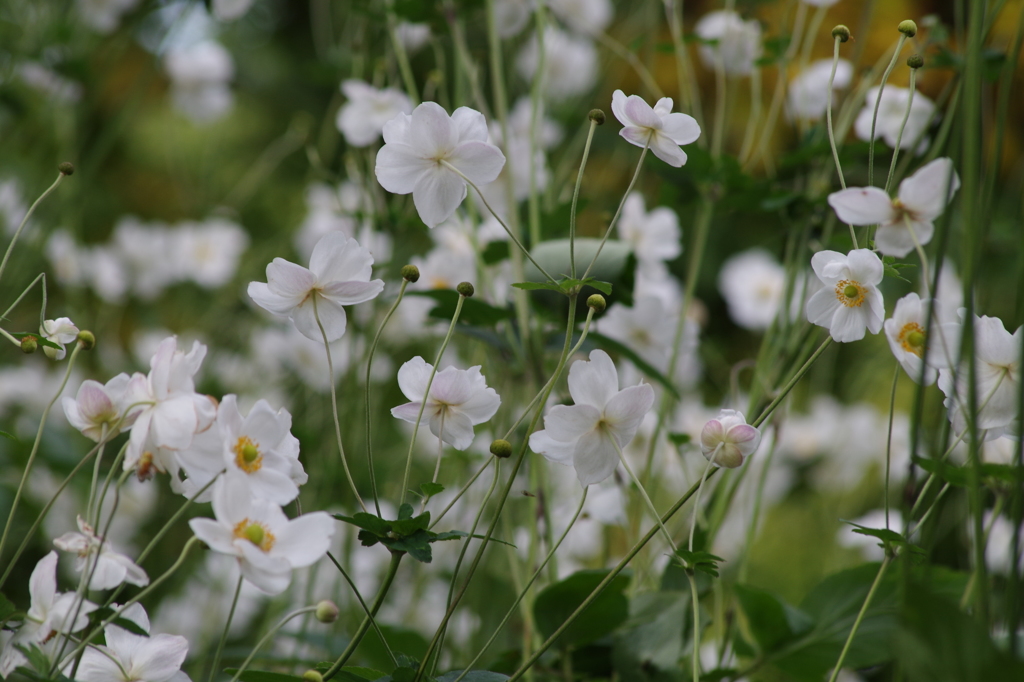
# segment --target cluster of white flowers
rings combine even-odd
[[[226,115],[233,106],[234,96],[229,84],[234,76],[234,61],[229,51],[221,44],[211,39],[195,43],[173,47],[164,57],[164,65],[171,82],[171,97],[175,107],[195,123],[203,124],[215,121]]]

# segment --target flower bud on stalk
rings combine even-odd
[[[95,336],[91,331],[83,330],[77,334],[77,339],[84,351],[92,350],[95,346],[96,341]]]
[[[590,111],[588,115],[588,119],[594,122],[598,125],[602,125],[605,123],[606,117],[605,113],[600,109],[595,108]]]
[[[490,451],[493,456],[500,458],[507,458],[511,456],[512,452],[512,447],[509,441],[502,439],[496,439],[490,446]]]
[[[305,682],[323,682],[323,677],[321,673],[315,670],[307,670],[302,676],[302,680]]]
[[[474,286],[468,282],[462,282],[457,285],[456,289],[460,296],[467,298],[472,297],[475,292]]]
[[[851,39],[851,31],[846,25],[837,25],[832,30],[831,34],[834,39],[838,37],[843,44]]]
[[[417,266],[409,264],[402,267],[401,271],[401,275],[403,279],[411,283],[417,282],[420,277],[420,272]]]
[[[917,32],[917,24],[912,20],[903,20],[898,26],[898,31],[909,37],[914,37]]]
[[[924,62],[923,58],[920,54],[915,54],[910,56],[907,60],[907,66],[912,69],[918,69],[924,66]]]
[[[723,468],[735,468],[742,465],[744,458],[752,454],[757,449],[762,435],[756,428],[747,424],[743,413],[729,409],[723,409],[717,418],[707,422],[701,433],[701,449],[706,459]]]
[[[593,294],[587,298],[587,306],[592,309],[597,313],[603,312],[606,308],[606,299],[600,294]]]
[[[318,621],[322,623],[332,623],[336,621],[339,615],[339,610],[335,603],[329,600],[323,600],[318,603],[316,607],[315,615]]]
[[[58,169],[61,174],[65,176],[70,176],[76,171],[72,163],[68,162],[63,162],[58,165]]]
[[[39,346],[36,338],[32,336],[26,336],[21,339],[20,346],[22,351],[26,354],[31,354],[35,352]]]

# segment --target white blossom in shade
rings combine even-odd
[[[794,119],[815,120],[825,116],[828,103],[829,80],[831,76],[833,62],[830,58],[813,62],[789,82],[787,103],[789,116]],[[853,65],[848,61],[840,58],[836,64],[836,70],[832,85],[833,90],[842,90],[850,86],[853,74]],[[833,93],[833,104],[836,99]]]
[[[907,89],[887,84],[882,91],[875,127],[875,139],[881,137],[888,146],[895,148],[911,92]],[[927,140],[924,135],[935,111],[934,103],[919,92],[915,92],[907,121],[900,143],[901,149],[916,149],[916,153],[922,153],[927,146]],[[864,141],[871,141],[872,120],[874,116],[874,108],[880,90],[877,86],[868,90],[862,109],[854,123],[854,130],[857,137]]]
[[[986,316],[974,316],[975,394],[979,411],[976,418],[977,429],[984,432],[984,440],[990,440],[1005,435],[1017,421],[1017,399],[1021,377],[1021,345],[1024,338],[1024,327],[1020,327],[1012,334],[1006,330],[1002,319]],[[969,391],[970,359],[966,359],[957,369],[939,369],[938,385],[946,397],[945,404],[953,427],[957,434],[964,432],[967,427],[966,412],[969,408]]]
[[[852,521],[854,525],[843,523],[838,532],[836,538],[839,545],[851,549],[858,550],[866,561],[880,561],[884,558],[885,553],[879,538],[855,532],[858,526],[873,529],[886,529],[886,518],[884,510],[874,510]],[[889,528],[897,532],[903,532],[903,517],[898,509],[889,509]]]
[[[220,21],[226,22],[233,21],[242,17],[249,11],[256,0],[213,0],[212,5],[212,12],[214,17]]]
[[[610,0],[546,0],[551,12],[575,32],[585,34],[595,34],[603,32],[608,26],[614,17],[614,9]]]
[[[777,315],[786,292],[786,274],[784,268],[765,249],[755,248],[729,257],[723,265],[718,278],[718,287],[728,306],[729,315],[737,325],[749,330],[762,330],[768,328]]]
[[[177,279],[176,261],[167,255],[174,252],[172,231],[164,224],[146,224],[132,216],[127,216],[119,220],[112,235],[112,246],[122,263],[133,292],[144,300],[152,300]]]
[[[57,594],[56,572],[59,555],[52,550],[36,564],[29,581],[30,607],[20,628],[5,643],[0,656],[0,677],[6,678],[18,667],[29,663],[18,647],[44,647],[46,643],[60,641],[54,634],[77,632],[88,625],[88,615],[98,607],[85,599],[80,602],[75,592]]]
[[[535,0],[494,0],[493,9],[498,35],[502,38],[509,38],[519,34],[526,25],[535,7]]]
[[[498,122],[493,121],[490,126],[490,138],[505,154],[507,162],[496,180],[481,190],[488,202],[501,215],[506,212],[495,208],[496,205],[504,207],[507,202],[506,187],[510,171],[514,198],[521,201],[529,196],[532,182],[535,187],[542,188],[550,181],[546,158],[541,144],[533,148],[531,164],[531,148],[528,129],[526,134],[517,134],[510,126],[508,141],[504,140]],[[486,207],[482,207],[483,213],[487,213]]]
[[[709,462],[714,462],[718,467],[735,468],[740,466],[746,458],[755,452],[760,443],[761,434],[755,427],[748,425],[742,413],[731,409],[722,409],[717,418],[708,421],[702,429],[700,437],[700,445],[702,453]]]
[[[76,0],[76,10],[85,25],[100,34],[108,34],[116,30],[120,23],[122,15],[128,13],[138,4],[140,0]]]
[[[243,577],[267,594],[279,594],[289,586],[293,569],[310,565],[322,557],[327,550],[334,530],[334,522],[326,512],[311,512],[289,521],[279,506],[267,500],[253,498],[243,475],[230,472],[216,483],[213,498],[213,509],[216,519],[195,518],[188,522],[195,535],[216,551],[237,557]]]
[[[467,196],[467,184],[459,172],[478,186],[491,182],[497,177],[505,163],[505,157],[497,147],[487,142],[487,124],[482,114],[466,107],[460,107],[450,116],[435,102],[424,102],[415,108],[411,115],[400,114],[386,124],[383,130],[385,144],[377,153],[375,170],[378,181],[387,191],[399,194],[413,194],[413,200],[421,219],[430,228],[448,219]]]
[[[645,414],[650,410],[655,396],[651,386],[643,383],[619,390],[618,373],[610,357],[602,349],[590,352],[590,361],[575,361],[570,369],[568,380],[569,391],[574,401],[574,405],[558,405],[549,409],[544,419],[545,429],[531,434],[529,441],[530,448],[553,462],[574,466],[581,485],[585,487],[602,481],[613,473],[619,461],[618,451],[626,446],[635,435]]]
[[[528,97],[520,97],[511,108],[507,118],[507,125],[511,135],[529,139],[531,133],[534,102]],[[563,139],[563,128],[557,122],[545,116],[545,108],[543,102],[538,102],[537,143],[542,149],[549,150],[557,145]]]
[[[801,0],[808,5],[816,7],[830,7],[838,3],[841,0]]]
[[[656,207],[647,213],[643,194],[634,191],[625,200],[619,220],[616,226],[620,239],[632,245],[633,251],[641,265],[655,261],[669,261],[679,256],[682,250],[680,243],[681,235],[678,216],[675,211],[667,207]]]
[[[189,682],[190,678],[180,669],[187,655],[188,643],[185,637],[166,634],[139,635],[112,624],[104,626],[105,645],[92,645],[84,651],[74,679],[81,682]],[[136,603],[123,610],[120,617],[132,622],[150,634],[149,618],[141,605]]]
[[[927,317],[930,300],[922,299],[915,293],[910,293],[897,301],[892,317],[884,322],[884,331],[892,352],[908,375],[917,383],[922,378],[922,364],[924,364],[924,385],[935,383],[938,369],[953,366],[959,356],[960,324],[944,322],[940,306],[936,304],[930,336],[926,333]]]
[[[10,236],[14,234],[20,225],[27,211],[27,207],[23,201],[21,189],[17,180],[11,179],[0,180],[0,217],[4,233]],[[67,233],[61,230],[57,230],[52,233],[51,240],[60,232]]]
[[[96,534],[92,526],[79,515],[77,521],[79,532],[68,532],[53,541],[58,549],[76,554],[75,570],[80,573],[84,571],[92,573],[88,589],[99,590],[110,589],[126,582],[138,586],[145,586],[150,582],[146,573],[127,556],[115,550],[105,538]]]
[[[392,408],[392,415],[405,421],[415,423],[422,407],[423,413],[422,417],[436,437],[458,450],[465,450],[472,444],[474,433],[473,426],[487,421],[496,413],[501,401],[494,389],[487,386],[479,365],[463,371],[450,366],[436,373],[427,394],[427,386],[434,368],[421,357],[417,356],[402,365],[398,372],[398,382],[403,393],[411,402]]]
[[[397,37],[407,52],[414,53],[420,50],[430,42],[432,35],[429,23],[411,22],[403,21],[396,24],[395,31]]]
[[[653,108],[637,95],[626,96],[621,90],[615,90],[612,99],[612,110],[615,116],[624,125],[619,134],[630,143],[640,147],[648,147],[658,158],[675,167],[680,167],[686,163],[687,155],[678,147],[697,141],[701,132],[699,126],[693,117],[680,113],[671,113],[673,102],[672,98],[660,98]]]
[[[245,230],[234,222],[221,218],[211,218],[199,223],[190,221],[179,225],[172,233],[173,255],[177,277],[182,280],[190,280],[207,289],[215,289],[227,284],[235,274],[242,254],[248,246],[249,238]]]
[[[1008,574],[1020,565],[1021,555],[1013,556],[1013,545],[1014,523],[1004,515],[1000,515],[993,518],[992,510],[986,510],[983,515],[983,527],[987,530],[985,550],[986,563],[990,571],[1003,575]],[[973,530],[973,524],[968,524],[969,529]]]
[[[164,65],[172,84],[171,91],[172,101],[177,109],[197,123],[209,123],[226,115],[233,105],[233,95],[228,85],[234,74],[234,62],[229,51],[220,44],[210,39],[194,44],[172,48],[164,55]]]
[[[807,320],[814,324],[828,328],[833,339],[839,342],[848,342],[863,339],[866,330],[875,335],[881,330],[884,317],[884,303],[882,295],[877,286],[883,279],[883,263],[875,253],[867,249],[856,249],[845,255],[827,250],[816,253],[812,258],[812,266],[815,273],[824,286],[809,299],[806,306]]]
[[[50,68],[37,62],[26,61],[17,66],[17,73],[24,82],[45,96],[50,103],[67,104],[73,104],[81,100],[83,89],[82,85],[76,81],[65,78]]]
[[[259,306],[276,315],[290,319],[304,336],[315,341],[322,340],[325,334],[328,342],[337,340],[346,333],[347,319],[343,305],[352,305],[368,301],[380,294],[384,285],[382,280],[371,280],[373,258],[369,251],[341,233],[333,232],[324,236],[313,250],[309,269],[276,257],[266,268],[268,283],[250,282],[247,293]]]
[[[402,92],[394,88],[378,89],[358,79],[350,79],[342,82],[341,89],[348,101],[338,111],[336,122],[337,128],[345,137],[348,144],[354,147],[364,147],[370,145],[380,137],[386,123],[400,114],[410,114],[413,108],[410,99]]]
[[[80,331],[68,317],[62,317],[55,320],[45,320],[40,329],[40,333],[43,338],[58,345],[59,349],[43,346],[43,350],[47,357],[56,360],[62,360],[66,354],[66,344],[74,343]]]
[[[755,20],[744,20],[735,11],[721,10],[706,14],[695,24],[694,31],[705,43],[699,45],[698,52],[701,60],[708,69],[716,69],[720,59],[723,70],[728,74],[739,75],[750,75],[755,67],[755,62],[762,54],[762,37],[760,24]]]
[[[124,400],[126,407],[135,417],[123,466],[127,471],[139,464],[144,453],[151,453],[152,463],[159,471],[176,470],[176,465],[160,459],[158,449],[178,450],[189,446],[195,434],[208,428],[214,421],[216,414],[216,404],[208,397],[195,392],[193,377],[199,369],[206,353],[206,346],[196,341],[188,353],[178,350],[176,336],[162,340],[150,361],[151,370],[147,377],[136,372],[129,381]],[[151,462],[142,462],[146,467]]]
[[[69,423],[93,441],[100,442],[105,430],[108,436],[116,429],[118,433],[130,427],[134,421],[136,413],[124,417],[123,411],[126,406],[124,402],[130,378],[127,374],[121,373],[108,381],[105,385],[93,380],[87,380],[82,383],[75,398],[63,397],[62,402],[64,411]]]
[[[537,73],[540,62],[539,46],[536,34],[532,35],[518,55],[515,64],[517,72],[529,82],[540,77],[543,95],[552,101],[562,101],[588,92],[596,82],[598,67],[598,53],[591,41],[583,37],[574,37],[550,25],[545,28],[544,37],[545,58],[542,73]]]
[[[877,187],[849,188],[830,194],[828,200],[840,219],[851,225],[879,225],[875,238],[877,248],[882,254],[903,257],[915,248],[915,241],[920,245],[928,244],[934,233],[933,221],[941,214],[961,184],[951,159],[944,157],[930,162],[902,181],[896,199],[890,199],[885,191]]]

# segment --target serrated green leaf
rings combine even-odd
[[[420,489],[424,496],[429,497],[436,495],[444,491],[444,486],[435,482],[429,482],[420,484]]]
[[[391,521],[392,533],[401,536],[408,536],[420,530],[425,530],[429,527],[430,517],[430,512],[425,512],[413,518],[401,518],[392,522]]]
[[[430,537],[427,531],[423,529],[419,529],[412,533],[396,538],[381,539],[381,542],[394,551],[403,551],[409,554],[413,558],[423,563],[430,563],[432,560],[432,553],[430,545]]]
[[[397,520],[404,520],[411,519],[413,515],[414,510],[411,504],[407,503],[402,503],[399,508],[397,518]]]
[[[368,547],[373,546],[382,540],[382,537],[368,530],[360,530],[356,536],[362,545]]]
[[[350,517],[340,514],[333,514],[334,518],[351,524],[379,536],[386,536],[392,529],[391,523],[375,515],[364,512],[357,512]]]
[[[597,280],[594,278],[587,278],[580,283],[584,286],[590,286],[599,291],[605,295],[611,295],[612,291],[612,287],[611,283]]]

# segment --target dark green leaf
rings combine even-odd
[[[381,542],[394,551],[402,551],[407,552],[410,556],[419,561],[425,563],[430,563],[432,560],[432,554],[430,545],[431,539],[427,531],[423,529],[418,529],[414,532],[394,539],[382,539]]]
[[[667,434],[667,436],[670,442],[677,447],[690,443],[692,439],[690,435],[685,433],[675,433],[671,432]]]
[[[58,350],[62,350],[62,347],[58,344],[42,337],[35,333],[27,332],[15,332],[10,334],[15,338],[20,340],[26,337],[31,337],[35,339],[40,346],[49,347]]]
[[[360,530],[357,537],[363,546],[369,547],[374,545],[381,541],[382,538],[373,532],[365,530]]]
[[[298,676],[275,672],[249,670],[245,670],[241,674],[238,679],[244,682],[303,682],[303,678]],[[223,670],[227,675],[234,675],[239,671],[236,667]]]
[[[612,655],[616,670],[620,672],[623,682],[640,682],[651,678],[640,671],[651,666],[662,671],[676,669],[684,648],[684,628],[687,622],[688,593],[679,591],[640,593],[630,601],[628,619],[615,634]]]
[[[580,645],[591,642],[611,632],[627,619],[629,604],[624,592],[630,581],[630,575],[623,573],[616,576],[581,615],[562,634],[555,646]],[[610,571],[604,570],[584,570],[575,573],[565,579],[547,587],[538,594],[534,606],[534,615],[538,628],[544,637],[548,637],[563,624],[591,593]]]
[[[496,263],[509,258],[509,242],[505,241],[492,241],[486,245],[481,255],[483,262],[488,265]]]
[[[397,518],[399,520],[406,520],[411,519],[414,512],[412,505],[408,503],[402,503],[399,508]]]
[[[149,633],[136,623],[123,617],[119,617],[112,620],[110,624],[120,627],[136,635],[149,637]],[[113,616],[117,610],[108,606],[97,609],[89,613],[89,618],[93,623],[97,624],[102,622]]]
[[[502,682],[510,676],[500,673],[482,670],[471,670],[462,678],[463,682]],[[444,674],[436,678],[438,682],[452,682],[461,675],[463,671],[459,670],[455,670]]]
[[[734,589],[751,633],[763,654],[769,654],[792,642],[812,627],[813,621],[809,615],[786,604],[769,592],[743,585],[736,585]]]
[[[445,489],[443,485],[435,482],[428,482],[420,485],[420,488],[424,496],[429,497],[439,494]]]
[[[0,591],[0,623],[6,622],[9,619],[17,612],[15,605]]]
[[[382,537],[387,535],[392,529],[391,523],[372,514],[364,512],[357,512],[350,517],[340,514],[333,514],[334,518],[351,524]]]
[[[648,377],[657,382],[678,398],[679,394],[675,387],[664,374],[652,366],[629,347],[615,340],[591,330],[587,339],[592,341],[602,349],[611,351],[627,358]]]

